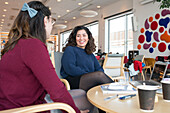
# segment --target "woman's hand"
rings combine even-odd
[[[90,111],[88,110],[80,110],[81,113],[88,113]]]

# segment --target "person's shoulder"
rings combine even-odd
[[[30,38],[26,39],[20,39],[19,44],[23,46],[34,46],[32,47],[37,46],[45,46],[45,44],[41,41],[39,39],[33,38]]]
[[[32,38],[28,38],[26,39],[20,39],[18,43],[18,44],[20,47],[22,51],[30,50],[31,52],[31,50],[34,51],[41,51],[45,49],[47,49],[46,45],[41,41],[38,39]]]
[[[66,51],[70,51],[74,49],[76,47],[72,46],[67,46],[65,50]]]
[[[21,44],[22,43],[26,43],[30,44],[31,43],[36,44],[34,43],[38,44],[36,43],[41,44],[43,44],[43,42],[38,39],[34,38],[28,38],[24,39],[20,39]]]

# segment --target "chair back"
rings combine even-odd
[[[57,102],[53,102],[55,103],[48,103],[35,105],[23,107],[17,108],[15,108],[7,110],[0,111],[0,113],[34,113],[41,112],[45,111],[43,112],[50,110],[60,109],[69,113],[76,113],[74,109],[69,105],[65,103]]]
[[[144,57],[146,56],[142,55],[135,55],[137,56],[133,59],[141,62],[144,62]]]
[[[123,67],[124,59],[124,54],[106,54],[105,60],[104,61],[103,68],[106,74],[112,78],[113,79],[119,78],[117,79],[119,79],[120,76],[120,79],[125,78]]]
[[[63,78],[60,74],[61,64],[61,59],[63,55],[63,53],[61,52],[53,52],[51,55],[51,60],[57,74],[61,81],[62,80],[66,80],[64,79]],[[48,93],[45,97],[46,102],[49,103],[53,103],[53,101],[51,99],[49,94]],[[54,110],[49,111],[52,113],[62,113],[62,111],[58,109]],[[62,81],[64,83],[65,83],[67,90],[71,90],[70,89],[70,86],[66,85],[66,83]],[[69,88],[67,88],[68,86]]]
[[[144,58],[144,62],[146,66],[151,66],[151,68],[153,68],[156,61],[154,58]]]
[[[61,59],[63,55],[63,52],[54,52],[54,54],[53,52],[51,56],[52,58],[52,63],[59,78],[61,79],[64,78],[60,75],[61,63]]]

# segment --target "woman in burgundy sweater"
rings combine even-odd
[[[45,44],[47,39],[50,35],[52,28],[52,19],[50,10],[39,1],[32,1],[27,4],[26,2],[16,18],[8,36],[9,39],[4,48],[2,52],[2,57],[0,63],[0,110],[2,110],[37,104],[45,103],[44,97],[48,93],[53,101],[66,103],[73,107],[77,113],[87,113],[87,110],[80,111],[76,106],[71,96],[63,84],[58,77],[52,64]]]

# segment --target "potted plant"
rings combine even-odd
[[[160,2],[160,9],[167,8],[169,8],[170,6],[170,0],[154,0],[154,2]]]

